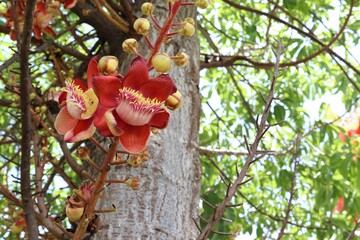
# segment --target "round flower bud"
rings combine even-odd
[[[189,18],[185,18],[184,21],[184,23],[189,23],[193,25],[195,25],[195,22],[193,18],[187,17]]]
[[[179,109],[182,104],[182,96],[180,92],[178,91],[171,95],[166,99],[165,104],[166,105],[168,109],[173,110]]]
[[[195,28],[194,25],[191,24],[187,22],[186,21],[183,25],[183,26],[178,32],[179,34],[184,36],[185,37],[191,37],[193,36],[195,32]]]
[[[66,215],[71,222],[75,222],[79,220],[82,216],[84,211],[84,207],[79,207],[68,205],[66,207]]]
[[[126,39],[122,44],[122,47],[123,51],[129,54],[137,54],[138,43],[136,39],[132,38],[128,38],[130,39]]]
[[[148,2],[146,2],[142,4],[141,8],[142,14],[147,16],[151,16],[154,10],[154,5]]]
[[[157,53],[153,56],[152,60],[152,64],[154,67],[154,69],[160,73],[165,73],[169,71],[171,67],[171,63],[172,61],[170,57],[167,54],[163,53]]]
[[[209,1],[207,0],[197,0],[195,3],[196,6],[203,9],[207,8],[208,4],[209,6]]]
[[[42,113],[46,112],[47,108],[45,105],[42,105],[40,108],[40,112]]]
[[[150,24],[149,20],[148,20],[144,18],[138,18],[134,23],[133,27],[138,34],[141,34],[145,36],[148,35],[148,34],[150,30]]]
[[[29,98],[30,96],[30,100],[32,100],[36,98],[36,93],[32,92],[31,94],[30,92]]]
[[[104,74],[112,74],[116,72],[118,68],[118,59],[114,56],[103,56],[98,62],[98,68],[99,72],[103,73]]]
[[[177,66],[182,67],[186,65],[188,63],[189,59],[188,55],[183,52],[178,53],[175,57],[174,60],[174,61]]]

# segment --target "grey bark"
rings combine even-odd
[[[106,191],[106,196],[98,205],[98,209],[109,209],[113,203],[118,209],[115,213],[100,214],[102,231],[95,235],[95,239],[195,239],[199,233],[194,222],[197,218],[197,213],[199,201],[199,192],[201,177],[198,152],[195,146],[198,142],[198,133],[200,110],[200,98],[198,90],[199,70],[199,45],[198,40],[195,36],[189,39],[176,36],[172,42],[164,47],[165,52],[172,56],[181,51],[185,51],[190,57],[190,63],[184,68],[174,67],[170,74],[183,96],[183,105],[179,110],[172,112],[169,126],[157,135],[152,135],[148,148],[151,154],[149,161],[136,170],[128,166],[113,168],[109,174],[110,179],[122,179],[128,176],[132,177],[139,176],[141,183],[138,190],[134,191],[124,184],[112,184]],[[157,16],[160,23],[165,22],[167,5],[165,0],[157,9]],[[188,17],[195,17],[196,7],[183,9],[178,20]],[[144,55],[144,51],[139,51]]]

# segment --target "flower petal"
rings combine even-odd
[[[124,128],[124,132],[123,134],[119,136],[120,142],[126,151],[131,152],[129,153],[137,154],[144,150],[146,147],[149,140],[150,132],[150,126],[146,125],[142,126],[134,126],[128,125]]]
[[[140,86],[139,90],[143,95],[145,97],[152,98],[150,99],[156,98],[161,102],[166,100],[167,99],[169,95],[176,92],[176,88],[175,84],[170,76],[166,74],[163,74],[158,77],[145,82]]]
[[[81,90],[86,91],[88,88],[83,81],[79,78],[75,78],[74,80],[74,84],[80,87],[80,89],[83,89]]]
[[[127,124],[121,120],[115,110],[112,110],[105,112],[104,118],[109,129],[112,134],[112,135],[117,136],[121,135],[123,132],[123,130],[122,130]]]
[[[94,56],[90,61],[88,65],[87,72],[87,84],[89,88],[92,88],[93,86],[92,81],[92,77],[94,76],[98,76],[99,74],[98,68],[97,66],[98,58],[99,60],[100,56]]]
[[[169,121],[170,115],[165,109],[163,112],[156,113],[152,118],[148,124],[149,126],[159,128],[157,129],[162,129],[166,127],[167,126]]]
[[[64,5],[64,9],[65,8],[69,9],[75,6],[77,2],[77,0],[66,0]]]
[[[133,60],[131,64],[130,68],[124,78],[123,86],[126,87],[131,88],[135,90],[138,90],[141,84],[149,80],[149,77],[147,65],[146,61],[142,56],[138,55],[138,57]]]
[[[109,129],[104,116],[107,111],[112,110],[112,109],[99,105],[94,117],[94,124],[95,126],[103,136],[111,136],[112,134],[110,130]]]
[[[93,79],[93,86],[100,100],[100,104],[106,107],[115,107],[117,104],[117,97],[119,94],[119,89],[122,88],[122,84],[118,77],[114,76],[94,76]]]
[[[72,117],[69,113],[66,107],[63,107],[58,114],[55,121],[54,126],[58,133],[64,135],[76,126],[78,122],[78,120]]]
[[[96,129],[93,122],[94,119],[93,118],[89,118],[91,119],[77,121],[79,122],[78,123],[75,127],[75,128],[65,134],[64,139],[67,142],[74,142],[84,140],[89,138],[95,133]]]

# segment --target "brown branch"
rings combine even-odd
[[[292,202],[295,192],[295,182],[296,178],[297,168],[299,164],[299,159],[298,161],[299,153],[299,147],[300,143],[301,135],[298,135],[295,141],[295,153],[293,157],[294,161],[293,174],[291,182],[290,196],[288,201],[288,205],[285,213],[285,217],[282,222],[282,226],[279,233],[277,240],[280,240],[283,236],[285,232],[285,229],[287,225],[289,220],[290,214],[292,207]]]
[[[212,219],[208,222],[197,239],[202,240],[207,238],[214,228],[216,223],[220,220],[227,206],[230,201],[235,195],[239,187],[242,183],[253,160],[256,154],[258,145],[259,145],[264,132],[266,127],[267,118],[269,114],[270,110],[270,106],[274,97],[275,87],[276,80],[277,80],[280,62],[280,57],[282,50],[282,45],[280,40],[278,43],[278,47],[276,51],[276,61],[274,65],[274,72],[271,85],[268,96],[257,133],[254,141],[250,149],[250,152],[244,165],[241,171],[236,179],[232,185],[228,188],[228,192],[225,198],[217,208]]]
[[[31,187],[30,168],[31,134],[32,128],[31,124],[30,103],[30,93],[31,85],[29,63],[29,52],[33,22],[33,15],[35,8],[36,0],[29,0],[26,2],[25,15],[25,20],[20,44],[19,45],[20,80],[21,96],[20,102],[21,110],[22,137],[21,144],[21,170],[20,168],[21,176],[21,188],[22,204],[25,216],[28,236],[29,239],[38,239],[39,234],[34,208],[34,203],[32,197]]]

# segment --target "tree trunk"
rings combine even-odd
[[[201,177],[199,158],[196,146],[198,142],[198,133],[200,109],[200,98],[198,90],[199,68],[199,44],[196,36],[186,39],[180,36],[176,36],[165,48],[165,52],[172,56],[181,51],[185,51],[189,56],[190,62],[184,69],[174,66],[173,70],[169,73],[176,83],[179,90],[183,96],[183,105],[179,110],[172,112],[169,126],[156,135],[152,135],[148,148],[151,159],[136,170],[128,166],[113,167],[109,174],[109,179],[123,179],[127,176],[140,178],[141,183],[137,191],[132,190],[124,184],[112,184],[106,191],[106,196],[98,205],[97,209],[110,209],[113,203],[118,209],[115,213],[100,214],[102,230],[95,235],[95,239],[195,239],[198,234],[197,228],[194,222],[197,218],[197,213],[199,201],[199,192]],[[167,14],[167,1],[159,1],[155,13],[161,25],[166,18]],[[196,7],[188,7],[181,10],[177,20],[182,20],[186,17],[195,17]],[[144,40],[141,45],[146,45]],[[127,71],[121,71],[124,75]],[[145,52],[140,49],[141,54]],[[151,38],[155,39],[152,33]]]

